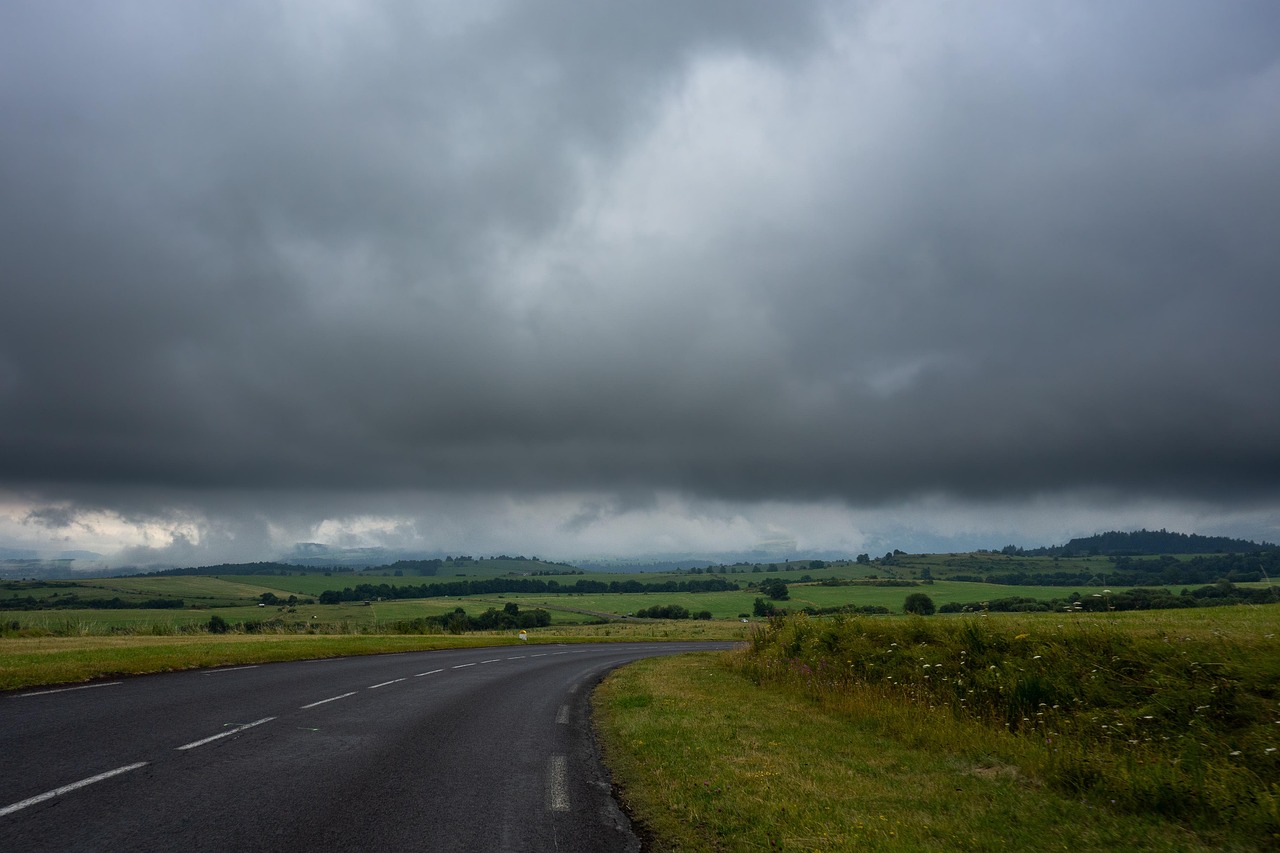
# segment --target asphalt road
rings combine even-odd
[[[221,850],[621,851],[639,849],[639,842],[613,799],[590,732],[589,691],[611,668],[646,656],[728,647],[724,644],[650,643],[504,647],[399,654],[194,671],[133,678],[61,690],[30,690],[0,695],[0,850]]]

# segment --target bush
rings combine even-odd
[[[936,607],[932,599],[926,593],[912,593],[907,596],[904,602],[903,609],[904,613],[920,615],[924,616],[933,615],[936,611]]]
[[[215,614],[210,617],[207,627],[208,632],[214,634],[226,634],[230,629],[230,624],[219,615]]]

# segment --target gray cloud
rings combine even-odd
[[[7,5],[0,24],[0,482],[54,511],[85,489],[150,494],[146,518],[164,517],[166,494],[213,513],[218,492],[292,495],[226,539],[258,545],[299,494],[593,495],[563,519],[573,537],[645,494],[676,493],[707,501],[832,501],[865,508],[937,494],[991,502],[1098,489],[1124,498],[1254,506],[1275,501],[1280,480],[1280,404],[1268,390],[1276,373],[1280,203],[1278,17],[1271,4],[1050,4],[943,10],[921,4],[653,4],[621,10],[553,2],[535,4],[191,5]]]

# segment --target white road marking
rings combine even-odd
[[[417,674],[413,677],[420,677],[424,676],[438,673],[443,671],[443,669],[437,669]]]
[[[469,663],[458,665],[453,666],[452,669],[456,669],[468,667],[476,665],[474,662],[473,663]]]
[[[400,678],[388,681],[373,685],[366,689],[375,689],[386,686],[406,680],[406,677]]]
[[[523,659],[527,656],[522,655],[520,656],[516,656],[507,658],[507,660],[516,660]]]
[[[6,816],[22,809],[121,774],[146,766],[147,762],[139,762],[96,775],[23,800],[0,809],[0,817]]]
[[[231,667],[209,670],[203,671],[205,675],[249,669],[258,668],[259,665],[244,665],[246,666]]]
[[[567,652],[562,651],[560,652],[552,653],[553,656],[563,655],[569,653]]]
[[[562,705],[559,710],[556,719],[556,724],[567,724],[569,721],[569,705]]]
[[[176,748],[179,751],[192,749],[245,730],[252,727],[257,726],[275,719],[275,717],[268,717],[249,723],[240,725],[229,730]]]
[[[550,757],[547,774],[546,795],[547,809],[551,811],[569,811],[570,807],[567,786],[567,763],[566,756],[562,754],[557,754]]]
[[[530,655],[530,657],[537,657],[546,656],[547,653],[540,653],[536,654]]]
[[[308,709],[330,702],[356,695],[355,691],[354,691],[314,702],[300,707],[300,709]]]
[[[120,685],[123,682],[111,682],[109,683],[103,683],[51,689],[29,692],[15,695],[10,698],[22,698],[32,696],[45,695],[64,692],[92,689],[102,687]]]
[[[489,660],[484,660],[479,663],[483,664],[487,664],[496,662],[500,662],[500,659],[487,659]]]

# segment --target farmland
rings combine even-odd
[[[250,566],[253,572],[197,573],[44,581],[11,581],[0,584],[0,630],[8,634],[164,633],[197,630],[215,614],[236,630],[391,631],[409,621],[442,617],[459,609],[471,617],[512,604],[522,609],[545,609],[554,624],[578,624],[627,617],[654,607],[674,608],[720,620],[756,617],[766,583],[785,583],[785,596],[765,596],[769,608],[816,613],[846,608],[872,612],[900,613],[908,595],[923,593],[939,609],[1033,609],[1051,601],[1058,610],[1075,602],[1109,608],[1125,593],[1124,576],[1148,577],[1157,570],[1173,578],[1198,558],[1162,558],[1149,564],[1106,557],[1029,557],[985,552],[972,554],[888,554],[875,560],[731,565],[662,573],[585,573],[563,565],[516,559],[468,560],[431,567],[431,573],[387,567],[365,571]],[[1270,580],[1238,576],[1232,589],[1270,588]],[[1189,584],[1163,586],[1166,604],[1177,594],[1188,605]],[[1228,581],[1202,569],[1197,577]]]

